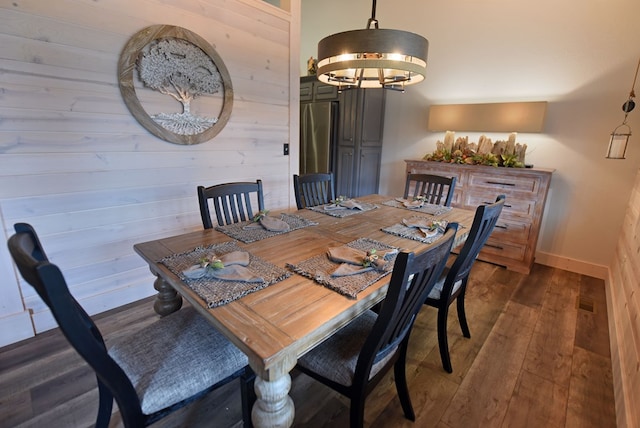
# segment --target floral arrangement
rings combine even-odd
[[[444,232],[448,224],[449,223],[445,220],[435,220],[430,223],[426,229],[431,230],[429,231],[438,230]]]
[[[368,267],[375,263],[378,259],[378,255],[375,253],[377,252],[375,248],[372,249],[367,251],[366,255],[363,260],[362,265],[364,267]]]
[[[210,256],[212,257],[202,257],[198,262],[201,268],[216,270],[224,268],[224,265],[222,261],[214,255]]]
[[[445,142],[437,141],[435,151],[424,156],[425,160],[450,163],[478,165],[483,165],[509,167],[524,167],[525,163],[524,159],[527,146],[515,142],[516,134],[512,133],[507,141],[497,141],[494,144],[490,139],[483,135],[479,139],[478,143],[468,143],[468,137],[460,137],[454,141],[454,133],[448,130],[445,135]]]
[[[347,200],[347,197],[343,195],[338,196],[338,197],[331,201],[332,204],[338,205],[343,202]]]
[[[253,216],[252,221],[253,222],[259,222],[262,218],[267,216],[269,212],[269,210],[262,210]]]

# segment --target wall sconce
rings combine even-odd
[[[639,59],[632,85],[627,101],[623,104],[622,109],[625,114],[622,124],[616,127],[610,135],[610,138],[606,158],[609,159],[625,159],[626,150],[631,133],[631,129],[627,122],[628,115],[635,107],[635,103],[633,99],[635,96],[634,90],[640,64],[640,59]]]
[[[546,113],[547,101],[539,102],[514,102],[498,103],[431,105],[429,110],[428,127],[429,131],[445,131],[449,130],[477,132],[514,132],[533,133],[542,132]]]

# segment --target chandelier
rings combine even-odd
[[[366,29],[348,31],[334,34],[324,38],[318,44],[318,80],[328,84],[338,86],[342,89],[357,88],[380,88],[404,91],[405,86],[421,82],[425,78],[428,52],[428,40],[417,34],[405,31],[389,29],[380,29],[376,16],[376,0],[372,0],[372,15],[368,20]]]

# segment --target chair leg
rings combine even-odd
[[[99,406],[98,413],[96,420],[96,428],[107,428],[110,422],[113,404],[113,397],[111,393],[105,385],[98,379],[99,402]]]
[[[407,419],[415,422],[415,414],[413,409],[406,379],[406,361],[407,345],[405,341],[399,350],[400,354],[398,359],[394,365],[394,374],[396,387],[399,399],[405,415]]]
[[[464,337],[470,338],[470,332],[467,321],[466,317],[464,297],[466,293],[462,292],[457,298],[457,310],[458,318],[462,332]]]
[[[362,392],[351,398],[350,407],[350,428],[362,428],[364,424],[364,408],[366,397],[363,390]]]
[[[452,368],[448,349],[447,330],[448,304],[446,304],[438,309],[438,319],[437,323],[439,348],[442,364],[445,371],[452,374]]]
[[[257,399],[254,387],[255,375],[251,369],[247,367],[242,375],[240,379],[241,385],[242,412],[243,424],[244,428],[252,428],[252,423],[251,414],[253,405]]]

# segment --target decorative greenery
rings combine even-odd
[[[479,154],[468,148],[463,150],[456,150],[452,152],[445,149],[438,149],[431,153],[424,156],[424,160],[450,163],[476,165],[482,165],[508,167],[524,167],[524,163],[519,161],[518,155],[514,154],[509,155],[503,154],[499,156],[492,153]]]
[[[501,166],[508,167],[524,167],[524,163],[520,162],[518,156],[514,154],[509,155],[505,154],[501,154]]]
[[[443,231],[445,230],[448,224],[449,223],[445,220],[434,220],[428,225],[427,229],[431,231],[438,229],[438,230]]]
[[[493,153],[479,154],[467,148],[463,150],[456,150],[452,152],[445,149],[436,149],[433,153],[425,155],[424,159],[432,161],[451,163],[477,165],[502,166],[501,163],[500,158]]]
[[[525,160],[526,144],[516,143],[516,133],[512,133],[506,141],[500,140],[493,143],[490,139],[483,135],[479,139],[477,143],[469,143],[468,137],[460,137],[454,140],[454,133],[448,130],[445,135],[445,141],[436,141],[436,151],[424,156],[425,160],[450,163],[476,165],[482,165],[508,167],[525,167]]]
[[[199,261],[200,266],[207,269],[216,270],[224,268],[224,265],[222,261],[214,255],[209,258],[205,257],[201,258]]]
[[[345,197],[347,196],[341,195],[335,199],[330,202],[336,205],[338,205],[343,202],[347,200],[349,198]]]
[[[375,248],[374,249],[368,250],[365,257],[364,258],[362,263],[363,267],[369,267],[374,263],[375,263],[379,256],[375,253],[377,252]]]
[[[269,210],[262,210],[253,216],[252,221],[255,222],[259,222],[262,218],[267,216],[269,212]]]

